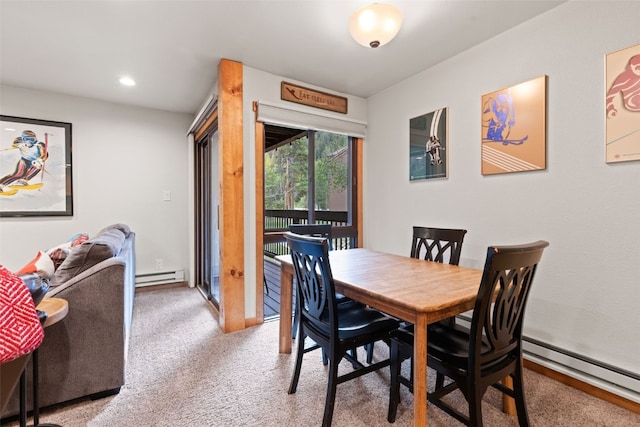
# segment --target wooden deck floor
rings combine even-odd
[[[263,286],[264,304],[264,320],[279,318],[280,308],[280,266],[278,262],[265,257],[264,266],[264,272],[267,283],[268,293]],[[294,302],[295,300],[295,292],[294,294]]]

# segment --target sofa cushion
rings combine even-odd
[[[108,230],[112,229],[116,229],[121,231],[125,236],[126,237],[128,237],[131,231],[129,226],[125,224],[120,223],[116,223],[105,227],[101,230],[99,231],[98,235]]]
[[[60,285],[78,274],[111,257],[118,255],[125,240],[125,235],[117,228],[103,230],[93,238],[71,249],[67,257],[56,271],[52,285]]]

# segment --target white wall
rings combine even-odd
[[[256,298],[255,291],[256,278],[255,263],[256,244],[255,237],[256,233],[255,150],[255,114],[252,109],[252,102],[257,101],[262,101],[298,111],[307,112],[315,115],[319,114],[331,117],[364,122],[366,118],[366,100],[362,98],[343,94],[295,80],[261,71],[247,66],[243,66],[243,72],[244,84],[243,88],[244,128],[244,176],[245,196],[244,200],[245,214],[245,318],[255,317]],[[280,100],[280,85],[283,80],[309,88],[347,97],[348,101],[348,114],[333,113],[309,107]]]
[[[604,160],[604,54],[640,43],[640,2],[604,2],[569,2],[367,99],[369,130],[364,153],[364,187],[365,247],[400,254],[408,254],[412,225],[467,228],[461,264],[482,268],[487,245],[522,243],[539,239],[549,240],[529,302],[525,325],[526,335],[640,374],[640,309],[640,162],[606,164]],[[480,96],[543,75],[548,75],[547,144],[547,170],[482,177],[480,170]],[[449,179],[409,183],[409,119],[443,107],[449,107]],[[415,54],[429,55],[428,41]]]
[[[193,116],[127,106],[82,98],[5,86],[1,86],[0,114],[72,123],[72,169],[74,215],[70,217],[0,218],[0,264],[14,271],[22,267],[40,250],[44,250],[63,242],[76,233],[87,232],[91,236],[108,224],[119,222],[128,224],[136,235],[137,274],[155,272],[155,259],[163,259],[165,269],[189,269],[187,239],[190,231],[187,227],[188,169],[187,131]],[[163,190],[171,191],[171,201],[163,201]]]

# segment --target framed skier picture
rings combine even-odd
[[[636,160],[640,160],[640,44],[639,44],[606,55],[605,110],[605,140],[606,162],[611,163]]]
[[[500,90],[482,96],[481,109],[481,169],[482,175],[498,174],[546,169],[546,89],[547,75],[543,76]]]
[[[410,165],[410,181],[430,179],[447,177],[448,163],[448,157],[447,153],[448,143],[448,108],[442,108],[432,112],[410,119],[409,161]]]
[[[72,127],[71,123],[59,122],[0,115],[0,217],[57,216],[73,216],[71,153]]]

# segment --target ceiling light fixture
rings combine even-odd
[[[120,77],[119,80],[120,84],[124,85],[125,86],[135,86],[136,84],[136,83],[132,78],[127,76],[122,76],[124,77]]]
[[[351,17],[349,21],[349,31],[354,40],[360,44],[366,47],[376,48],[384,45],[391,41],[399,32],[403,19],[402,12],[394,6],[386,4],[374,3],[357,10]]]

